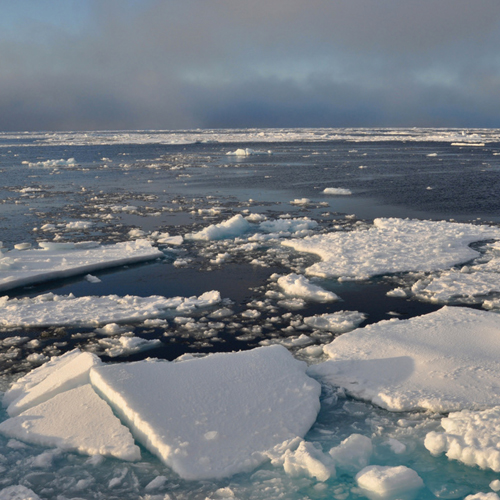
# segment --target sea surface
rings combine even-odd
[[[387,129],[371,130],[314,129],[268,130],[215,131],[0,134],[0,239],[6,249],[25,242],[36,246],[40,240],[117,242],[130,240],[137,229],[146,237],[156,231],[182,236],[240,214],[261,214],[269,219],[306,217],[319,223],[319,231],[370,225],[375,218],[390,217],[500,225],[500,130]],[[221,488],[230,488],[236,498],[337,499],[361,498],[352,477],[342,475],[323,484],[307,478],[292,478],[268,464],[252,472],[217,481],[184,481],[144,449],[142,462],[131,464],[108,458],[98,467],[75,453],[54,454],[44,461],[35,459],[48,450],[32,445],[15,445],[0,435],[0,488],[21,483],[46,499],[116,499],[158,498],[185,499],[221,498]],[[8,297],[33,297],[44,293],[86,295],[197,296],[209,290],[218,290],[236,316],[250,306],[266,301],[271,275],[302,271],[318,258],[271,244],[247,251],[235,251],[231,241],[203,242],[186,240],[180,247],[161,245],[165,259],[93,272],[100,282],[92,283],[81,276],[8,291]],[[114,358],[102,355],[103,362],[123,362],[155,357],[171,360],[183,355],[248,349],[293,337],[293,322],[296,317],[339,311],[362,311],[367,317],[361,326],[393,317],[409,318],[437,310],[441,305],[385,295],[395,286],[392,279],[378,277],[362,281],[322,280],[321,286],[338,294],[343,300],[329,304],[309,304],[299,311],[270,307],[257,318],[237,321],[230,317],[215,335],[202,330],[190,332],[171,320],[167,336],[164,328],[129,325],[136,336],[163,342],[155,349]],[[376,463],[412,467],[427,484],[416,498],[464,498],[467,494],[486,490],[497,474],[429,455],[421,438],[436,426],[436,416],[420,413],[394,414],[324,388],[320,416],[306,438],[328,450],[354,432],[380,435]],[[0,332],[0,340],[17,336],[40,340],[39,354],[54,355],[95,344],[94,328],[55,327],[32,329],[6,329]],[[6,342],[0,344],[0,389],[5,390],[13,380],[33,367],[25,359],[32,350]],[[406,443],[408,452],[396,458],[382,444],[393,436]],[[143,487],[160,474],[168,478],[163,490],[147,493]],[[322,192],[329,187],[348,189],[353,194],[331,196]],[[93,223],[85,229],[70,229],[66,224],[81,221]],[[227,154],[248,147],[247,155]],[[230,256],[217,263],[217,256],[226,251]],[[319,346],[334,337],[317,337]],[[51,223],[55,229],[42,229]],[[0,420],[7,415],[0,409]]]

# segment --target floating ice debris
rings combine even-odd
[[[92,227],[93,226],[93,222],[89,221],[72,221],[74,222],[67,223],[65,226],[66,230],[86,230]]]
[[[447,457],[464,463],[470,466],[476,465],[483,469],[490,469],[496,472],[500,472],[500,406],[481,411],[464,410],[460,412],[451,413],[440,421],[444,432],[431,432],[427,434],[424,442],[425,446],[432,454],[437,455],[445,452]]]
[[[221,300],[220,293],[216,291],[208,291],[198,297],[176,297],[168,298],[161,296],[140,297],[127,295],[122,297],[116,295],[75,297],[74,295],[57,295],[49,293],[32,298],[10,299],[6,296],[1,298],[2,314],[0,318],[0,326],[7,327],[21,326],[26,328],[32,327],[64,325],[81,326],[97,326],[108,323],[117,322],[135,322],[164,315],[169,310],[174,310],[178,312],[191,312],[197,308],[210,307],[218,304]]]
[[[355,397],[370,401],[388,410],[397,411],[424,409],[440,412],[454,411],[464,409],[482,409],[500,404],[500,389],[498,382],[500,375],[500,316],[495,313],[466,308],[445,306],[438,311],[406,320],[391,319],[343,334],[323,349],[333,359],[309,368],[310,373],[335,386],[341,386]]]
[[[100,283],[102,280],[94,275],[88,274],[84,276],[85,280],[91,283]]]
[[[130,432],[113,414],[110,406],[96,394],[90,385],[88,384],[60,393],[48,400],[23,412],[19,415],[0,423],[0,433],[8,437],[18,439],[25,442],[45,446],[52,446],[67,450],[75,450],[82,454],[111,456],[124,460],[137,460],[141,458],[140,451],[136,445]]]
[[[140,337],[128,336],[122,336],[118,338],[113,338],[99,339],[98,344],[104,348],[103,354],[112,358],[117,357],[130,355],[159,347],[163,343],[158,339],[147,340]]]
[[[290,200],[290,204],[295,205],[302,205],[306,206],[306,205],[310,204],[311,200],[307,198],[303,198],[299,199],[295,199],[291,201]]]
[[[340,188],[328,187],[330,188],[325,188],[323,191],[324,194],[339,195],[350,195],[352,194],[351,190],[344,188]],[[358,167],[361,168],[363,167]]]
[[[366,495],[372,498],[401,498],[401,495],[422,488],[424,484],[418,473],[408,467],[402,466],[393,467],[387,466],[380,466],[372,465],[361,470],[356,476],[356,481],[359,487],[365,491]]]
[[[41,500],[39,496],[30,489],[22,485],[14,485],[0,490],[0,500]]]
[[[333,461],[338,468],[351,472],[357,472],[367,466],[373,453],[373,449],[372,440],[365,436],[358,434],[351,434],[350,436],[341,442],[341,444],[330,449],[329,453]]]
[[[162,235],[157,241],[159,244],[163,244],[177,246],[182,245],[184,239],[183,237],[179,235],[175,236],[170,236],[169,237],[168,232],[166,236]]]
[[[346,332],[354,329],[355,328],[366,319],[366,315],[357,311],[339,311],[332,313],[326,313],[321,315],[317,315],[303,318],[303,323],[310,327],[321,330],[326,330],[337,334]]]
[[[70,158],[66,160],[62,159],[56,160],[49,160],[37,162],[33,162],[23,161],[22,164],[26,164],[30,167],[56,167],[75,166],[76,164],[75,158]]]
[[[326,290],[317,285],[315,285],[303,276],[294,273],[280,277],[277,282],[285,294],[290,296],[299,297],[307,300],[321,302],[330,302],[338,300],[339,298],[335,293]]]
[[[259,229],[266,233],[296,233],[302,231],[306,231],[314,229],[318,226],[317,222],[304,216],[303,218],[295,218],[271,220],[262,221],[259,225]]]
[[[221,478],[237,473],[251,470],[266,460],[266,452],[281,443],[298,436],[303,437],[315,420],[319,409],[320,385],[305,374],[305,365],[295,360],[283,346],[271,346],[243,352],[216,354],[197,359],[190,359],[180,362],[148,361],[104,366],[91,372],[91,382],[110,404],[139,441],[185,479]]]
[[[445,303],[458,299],[463,302],[470,303],[480,303],[484,300],[485,296],[493,292],[500,292],[500,274],[478,271],[470,273],[465,273],[458,271],[451,270],[442,273],[438,276],[427,279],[420,280],[413,285],[412,290],[413,294],[420,299],[429,301],[435,303]]]
[[[3,405],[7,407],[7,412],[11,418],[32,407],[40,404],[60,393],[88,383],[89,379],[89,370],[102,362],[98,357],[90,353],[83,353],[78,348],[61,356],[53,358],[46,363],[32,371],[20,379],[4,394]]]
[[[368,229],[360,229],[349,232],[334,232],[323,235],[316,235],[300,239],[286,240],[281,243],[298,251],[318,254],[323,261],[314,264],[306,270],[307,274],[324,277],[346,277],[361,279],[383,274],[411,271],[431,271],[447,269],[456,264],[464,263],[480,255],[468,245],[472,242],[500,238],[500,228],[440,221],[423,221],[392,218],[388,219],[375,219],[372,227]]]
[[[218,224],[211,225],[198,232],[186,234],[185,238],[191,240],[202,240],[206,241],[217,240],[236,237],[242,235],[250,229],[250,224],[240,213],[227,220]]]
[[[466,496],[464,500],[500,500],[500,498],[496,493],[492,492],[485,493],[481,492],[477,493]]]
[[[150,242],[146,240],[137,240],[130,242],[125,242],[101,246],[94,242],[72,243],[64,243],[44,242],[40,243],[41,249],[33,249],[21,251],[15,250],[10,251],[0,256],[0,292],[21,286],[29,285],[55,279],[64,278],[80,274],[85,274],[97,270],[127,264],[160,258],[164,256],[163,252],[151,246]]]
[[[240,148],[232,152],[227,152],[226,155],[231,156],[243,156],[258,155],[271,154],[271,151],[261,151],[255,150],[248,148]]]

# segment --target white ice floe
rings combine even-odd
[[[159,347],[163,343],[158,339],[153,339],[149,340],[133,336],[122,336],[118,338],[107,338],[98,340],[98,344],[103,350],[102,354],[113,358],[114,357],[127,356]]]
[[[435,303],[447,303],[451,301],[459,300],[466,303],[481,303],[485,297],[493,292],[500,292],[500,274],[479,271],[468,273],[453,270],[449,270],[429,279],[423,279],[416,282],[412,287],[412,292],[417,298]]]
[[[83,326],[97,326],[108,323],[127,322],[135,322],[164,315],[170,310],[184,313],[191,312],[195,309],[217,305],[221,300],[220,293],[216,291],[208,291],[198,297],[174,297],[168,298],[161,296],[140,297],[127,295],[122,297],[116,295],[75,297],[74,295],[57,295],[49,293],[32,298],[10,299],[7,296],[0,298],[0,304],[2,308],[2,315],[0,319],[0,326],[7,327],[21,326],[25,328],[32,327],[43,327],[60,325]]]
[[[388,410],[397,411],[424,409],[441,412],[469,409],[482,409],[500,404],[500,389],[498,382],[500,375],[500,316],[495,313],[460,307],[446,306],[435,312],[406,320],[393,319],[364,327],[340,336],[324,348],[324,352],[333,359],[310,368],[310,373],[335,386],[341,386],[355,397],[370,401]]]
[[[323,190],[324,195],[325,194],[338,195],[350,195],[352,194],[351,190],[344,188],[340,188],[328,187]]]
[[[426,448],[434,455],[445,453],[448,458],[460,461],[470,466],[476,465],[483,469],[490,469],[496,472],[500,472],[500,405],[486,410],[480,411],[464,410],[460,412],[451,413],[440,421],[444,432],[431,432],[427,434],[424,443]]]
[[[264,151],[254,150],[250,148],[240,148],[232,152],[227,152],[226,155],[231,156],[245,156],[258,155],[271,154],[271,151]]]
[[[48,160],[44,161],[34,162],[23,161],[22,163],[27,165],[30,167],[43,167],[54,168],[59,167],[74,166],[77,164],[74,158],[70,158],[66,160],[62,159],[56,160]]]
[[[248,231],[251,227],[250,223],[239,213],[226,221],[217,224],[211,225],[198,232],[186,234],[185,238],[189,240],[197,240],[210,241],[236,237],[241,235]]]
[[[14,485],[0,490],[0,500],[41,500],[39,496],[30,489],[22,485]]]
[[[89,229],[94,225],[93,222],[89,221],[74,221],[66,224],[65,225],[65,229],[68,230],[85,230]]]
[[[267,233],[278,234],[276,235],[285,234],[297,233],[299,232],[308,231],[314,229],[318,226],[318,222],[306,217],[300,218],[281,219],[271,220],[267,220],[260,223],[259,226],[260,231]]]
[[[294,273],[280,277],[277,282],[279,286],[287,296],[299,297],[307,300],[321,302],[330,302],[338,300],[339,298],[335,293],[326,290],[317,285],[315,285],[303,276]]]
[[[366,315],[357,311],[339,311],[332,313],[328,313],[303,318],[303,323],[312,328],[322,330],[326,330],[337,334],[346,332],[354,329],[366,319]]]
[[[497,493],[491,492],[486,493],[482,492],[478,492],[480,493],[473,494],[466,496],[464,500],[500,500],[500,498]]]
[[[124,423],[129,426],[137,440],[185,479],[218,478],[253,469],[266,460],[266,452],[281,443],[299,436],[303,437],[315,420],[319,409],[320,385],[305,374],[306,365],[294,359],[283,346],[270,346],[243,352],[216,354],[180,362],[148,361],[99,367],[91,372],[91,382],[99,393],[109,402]]]
[[[363,490],[365,494],[371,498],[399,498],[406,493],[422,488],[424,485],[423,481],[418,474],[414,470],[404,466],[393,467],[372,465],[361,470],[356,476],[356,481],[359,487]]]
[[[137,460],[141,458],[140,450],[134,443],[133,437],[128,429],[122,425],[107,403],[96,394],[90,385],[88,384],[57,394],[52,398],[25,411],[19,415],[0,423],[0,433],[11,438],[38,445],[56,447],[66,450],[73,450],[83,454],[112,456],[124,460]]]
[[[373,453],[373,449],[372,440],[366,436],[354,433],[340,443],[341,444],[330,449],[329,453],[334,463],[339,468],[351,472],[357,472],[367,466]]]
[[[3,395],[3,405],[7,407],[7,412],[11,417],[48,400],[60,393],[89,383],[89,369],[102,363],[96,355],[75,349],[61,356],[53,358],[49,361],[21,378]]]
[[[96,270],[159,258],[165,256],[162,252],[152,246],[148,240],[136,240],[129,242],[125,242],[101,246],[96,242],[67,243],[42,242],[39,249],[33,249],[21,251],[12,250],[0,256],[0,292],[13,288],[43,282],[49,280],[63,278],[91,272]]]
[[[291,247],[298,251],[318,254],[323,261],[314,264],[306,270],[307,274],[324,277],[347,277],[357,279],[362,279],[377,275],[410,271],[426,271],[445,270],[457,264],[466,262],[479,256],[478,252],[469,247],[470,243],[483,240],[500,238],[500,228],[440,221],[423,221],[392,218],[388,219],[375,219],[372,227],[348,232],[336,232],[283,241],[283,245]]]

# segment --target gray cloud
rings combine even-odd
[[[17,28],[0,35],[0,130],[280,126],[500,126],[500,17],[499,0],[473,2],[462,0],[377,0],[307,0],[210,0],[156,1],[108,0],[104,2],[88,0],[88,16],[76,30],[38,20],[26,20],[21,33]]]

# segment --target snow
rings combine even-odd
[[[437,412],[457,411],[464,409],[482,409],[500,404],[500,389],[498,385],[500,374],[500,316],[495,313],[466,308],[445,306],[441,309],[429,314],[405,320],[393,319],[370,325],[342,335],[323,348],[324,352],[332,359],[309,368],[309,373],[335,386],[342,386],[354,397],[370,401],[388,410],[399,411],[426,409]]]
[[[352,194],[351,190],[344,188],[340,188],[328,187],[330,188],[325,188],[323,191],[324,194],[339,195],[350,195]]]
[[[160,258],[164,256],[162,252],[152,247],[148,240],[136,240],[131,242],[125,242],[101,246],[93,242],[71,243],[64,243],[44,242],[40,243],[41,249],[32,249],[20,251],[12,250],[0,256],[0,292],[22,286],[35,284],[54,279],[64,278],[81,274],[86,274],[96,270],[138,262]]]
[[[285,294],[290,296],[297,297],[312,301],[323,302],[330,302],[338,300],[339,298],[336,294],[311,283],[308,279],[303,276],[293,273],[286,276],[280,277],[277,282]]]
[[[7,407],[7,413],[12,417],[46,401],[60,393],[88,383],[89,379],[89,372],[91,368],[100,364],[100,359],[92,354],[75,349],[61,356],[53,358],[17,381],[3,396],[3,405]]]
[[[329,331],[338,334],[352,330],[355,328],[366,319],[366,315],[357,311],[339,311],[332,313],[326,313],[322,314],[303,318],[303,323],[312,328]]]
[[[90,373],[91,382],[99,393],[108,401],[124,423],[128,425],[138,441],[185,479],[221,478],[253,469],[266,460],[266,451],[287,440],[304,436],[314,422],[318,413],[320,385],[305,374],[305,364],[294,359],[283,346],[270,346],[242,352],[214,354],[206,357],[178,362],[147,361],[98,367]]]
[[[240,236],[250,229],[250,224],[240,213],[225,221],[217,224],[211,225],[198,232],[186,234],[185,238],[189,240],[198,240],[207,241],[218,240]]]
[[[449,459],[457,460],[467,465],[472,466],[476,465],[483,469],[490,469],[496,472],[500,472],[500,406],[481,411],[464,410],[460,412],[451,413],[440,421],[444,432],[433,431],[427,434],[424,443],[426,448],[434,455],[445,453]]]
[[[75,297],[71,294],[67,295],[57,295],[49,293],[30,298],[12,299],[8,300],[6,296],[0,299],[3,314],[0,318],[0,325],[4,327],[20,326],[24,328],[61,325],[84,326],[99,326],[107,323],[126,322],[136,322],[165,315],[168,311],[189,312],[199,308],[214,306],[221,302],[220,292],[216,291],[208,291],[198,297],[174,297],[168,298],[161,296],[140,297],[127,295],[122,297],[116,295]]]
[[[364,490],[367,495],[371,493],[383,498],[390,497],[396,497],[400,498],[402,494],[422,488],[425,485],[419,475],[413,470],[407,467],[403,466],[392,467],[388,466],[379,466],[373,465],[362,469],[355,477],[358,486]]]
[[[320,256],[322,261],[314,264],[305,270],[307,274],[324,277],[345,277],[357,279],[365,279],[376,275],[412,271],[431,271],[447,269],[454,265],[466,262],[476,257],[480,254],[468,246],[471,242],[500,238],[500,228],[438,221],[425,221],[390,218],[388,219],[375,219],[372,227],[348,232],[340,231],[311,236],[300,239],[284,240],[282,244],[301,252],[313,253]]]
[[[43,446],[56,447],[66,450],[73,450],[83,454],[112,456],[124,460],[137,460],[141,458],[140,451],[128,429],[122,425],[107,403],[98,397],[90,385],[86,384],[71,390],[60,393],[47,401],[25,411],[19,415],[0,423],[0,433],[8,437]]]

